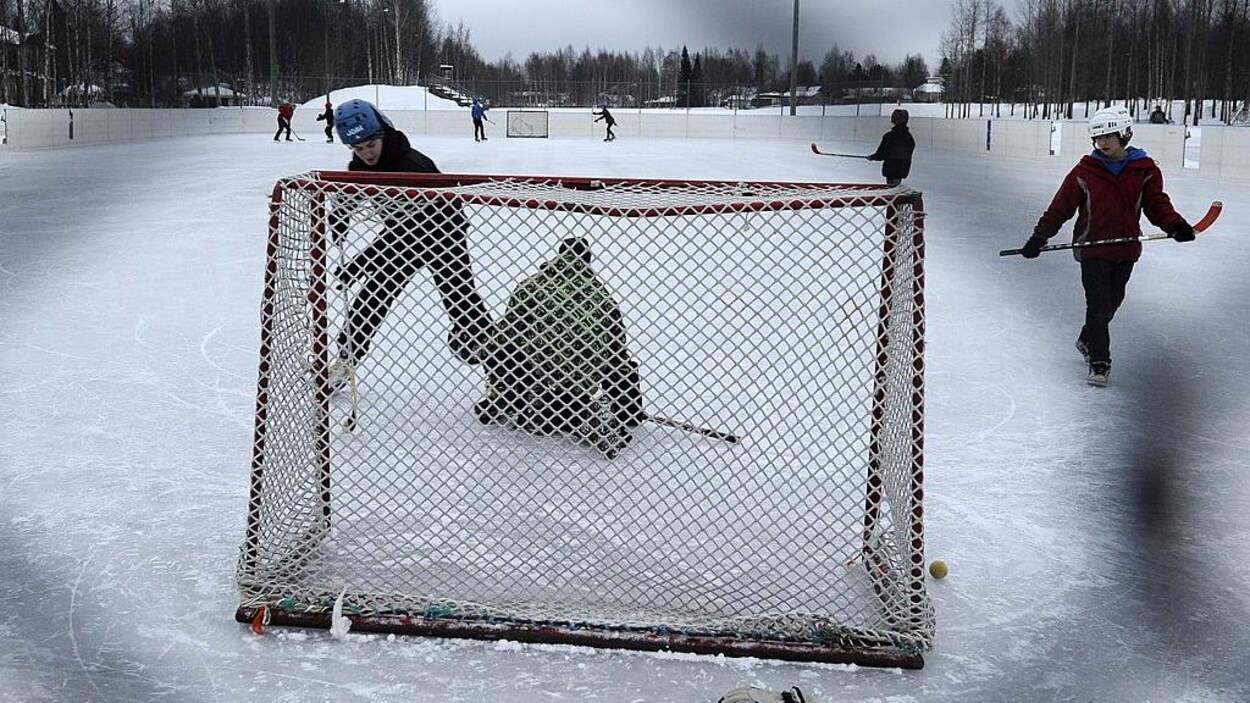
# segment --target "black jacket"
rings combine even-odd
[[[399,172],[430,173],[440,173],[439,169],[431,159],[411,146],[406,134],[387,126],[384,130],[382,154],[375,166],[366,165],[355,153],[348,167],[348,171]]]
[[[896,125],[884,135],[876,151],[866,158],[875,161],[883,161],[882,176],[886,178],[906,178],[909,174],[915,143],[906,125]]]
[[[387,217],[384,221],[385,228],[410,246],[435,247],[442,237],[452,236],[463,238],[465,225],[460,202],[440,203],[430,202],[419,208],[407,211],[404,218]],[[396,172],[423,173],[437,174],[441,172],[431,158],[412,147],[405,133],[385,126],[382,153],[376,165],[368,166],[354,152],[348,171]]]

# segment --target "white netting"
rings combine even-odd
[[[506,114],[506,136],[524,138],[548,138],[548,113],[544,110],[508,110]]]
[[[823,649],[885,648],[917,655],[931,646],[934,616],[924,588],[922,520],[923,282],[920,198],[914,190],[873,186],[313,173],[281,180],[274,189],[265,290],[251,502],[238,572],[244,618],[261,608],[316,623],[344,590],[344,612],[383,629],[439,625],[577,632],[577,641],[633,633],[671,643],[687,638]],[[484,416],[478,401],[512,388],[508,355],[473,366],[456,353],[496,351],[519,286],[556,259],[562,240],[583,237],[617,323],[614,363],[633,360],[645,411],[679,421],[621,424],[607,381],[582,405],[496,405]],[[354,383],[331,393],[330,366],[340,352],[359,358]],[[545,411],[571,424],[552,433],[535,424]],[[737,442],[675,426],[680,422],[736,436]],[[589,288],[575,288],[560,300],[583,301]],[[581,327],[567,339],[598,339]]]

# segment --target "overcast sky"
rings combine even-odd
[[[469,30],[474,45],[486,61],[499,60],[509,53],[520,63],[532,51],[552,51],[571,45],[578,50],[585,48],[640,52],[648,46],[669,50],[687,46],[693,54],[706,47],[753,50],[760,44],[787,64],[792,37],[794,0],[431,0],[440,20],[450,28],[462,21]],[[896,64],[910,54],[922,54],[932,71],[937,69],[939,39],[950,23],[950,0],[800,0],[800,60],[811,60],[818,69],[823,56],[835,44],[859,58],[872,52],[881,63]]]

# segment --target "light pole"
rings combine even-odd
[[[324,57],[325,85],[325,94],[329,99],[331,81],[330,76],[330,62],[329,51],[328,30],[330,22],[330,2],[323,2],[323,35]]]
[[[793,23],[792,46],[790,77],[790,115],[795,116],[797,112],[797,73],[799,30],[799,0],[794,0]]]
[[[269,0],[269,15],[268,19],[269,23],[269,51],[271,86],[270,106],[276,106],[278,76],[277,71],[276,44],[276,0]]]

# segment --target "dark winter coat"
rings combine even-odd
[[[896,178],[901,179],[906,178],[909,174],[915,142],[906,125],[896,125],[884,135],[876,151],[866,158],[873,161],[883,161],[882,176],[888,179]]]
[[[367,352],[374,329],[383,321],[391,304],[410,278],[421,268],[428,267],[452,323],[449,341],[453,352],[467,359],[457,348],[467,349],[468,340],[477,338],[489,323],[489,316],[476,287],[467,246],[467,223],[459,201],[439,201],[388,211],[377,237],[333,274],[344,286],[365,279],[351,305],[349,324],[339,334],[340,349],[352,348],[357,355]],[[355,153],[348,167],[350,171],[439,173],[437,166],[429,157],[411,147],[406,135],[390,127],[384,127],[381,155],[376,165],[368,166]],[[328,219],[337,236],[342,236],[353,208],[350,202],[342,213],[336,212]],[[352,330],[353,339],[349,345],[347,330]]]
[[[1164,191],[1162,174],[1156,163],[1141,149],[1130,148],[1128,160],[1115,164],[1121,168],[1117,176],[1098,154],[1086,154],[1067,175],[1035,227],[1034,233],[1046,238],[1053,237],[1073,214],[1077,215],[1073,233],[1073,242],[1141,237],[1140,219],[1143,212],[1151,223],[1167,231],[1184,220],[1173,208],[1169,197]],[[1122,244],[1073,249],[1076,260],[1097,259],[1115,261],[1138,261],[1142,250],[1139,241]]]
[[[349,171],[400,172],[425,173],[440,173],[439,169],[430,158],[412,147],[405,134],[390,127],[383,127],[383,146],[382,153],[376,165],[370,166],[363,161],[354,153],[348,167]]]
[[[317,121],[327,121],[327,128],[332,127],[334,123],[334,111],[332,107],[326,107],[324,111],[317,117]]]
[[[380,238],[355,257],[346,268],[348,277],[355,277],[360,270],[374,268],[377,261],[393,255],[392,248],[398,246],[403,255],[418,258],[428,255],[428,251],[444,248],[447,237],[459,242],[464,241],[466,225],[459,203],[430,202],[417,209],[406,211],[404,218],[388,217],[384,220],[384,233]],[[436,174],[440,172],[432,159],[412,147],[405,133],[386,126],[383,133],[383,150],[376,165],[369,166],[354,154],[348,167],[350,171],[425,173]]]
[[[604,108],[600,112],[595,114],[600,115],[593,121],[597,122],[601,120],[605,121],[606,125],[609,127],[615,126],[616,121],[608,109]]]

